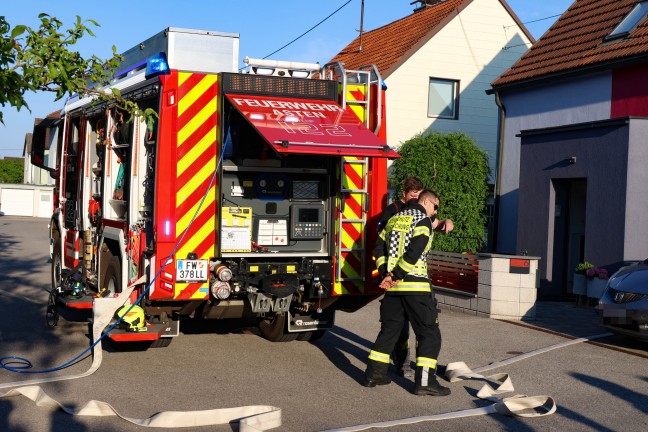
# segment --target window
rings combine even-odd
[[[643,20],[648,13],[648,1],[639,2],[612,31],[605,39],[608,40],[620,38],[627,36],[636,26],[639,22]]]
[[[455,80],[442,79],[436,78],[430,78],[429,82],[428,117],[434,117],[450,119],[458,119],[458,94],[459,82]]]

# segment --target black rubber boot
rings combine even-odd
[[[414,378],[414,371],[411,367],[410,362],[410,352],[409,347],[402,349],[395,349],[393,352],[391,357],[394,363],[395,370],[397,375],[410,379]]]
[[[437,370],[428,368],[427,375],[427,381],[424,386],[422,382],[423,372],[424,367],[417,367],[415,374],[415,385],[413,393],[416,395],[445,396],[449,395],[451,393],[450,389],[439,384],[435,374]]]
[[[362,385],[366,387],[374,387],[378,385],[386,385],[391,383],[391,379],[387,377],[387,371],[390,364],[378,362],[372,360],[368,360],[367,367]]]

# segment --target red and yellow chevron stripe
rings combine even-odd
[[[177,259],[182,259],[192,252],[197,254],[200,259],[208,259],[215,256],[217,209],[215,200],[219,192],[219,186],[215,181],[210,185],[217,166],[219,129],[218,118],[218,76],[194,73],[180,72],[178,78],[177,151],[176,182],[175,198],[176,208],[176,241],[182,239],[175,255]],[[200,299],[209,298],[209,283],[176,283],[174,298],[179,300]]]
[[[340,231],[336,233],[341,250],[338,263],[339,275],[334,284],[334,295],[353,294],[360,294],[364,292],[363,269],[363,262],[365,254],[365,231],[366,219],[364,207],[366,196],[364,187],[367,165],[363,158],[355,157],[344,157],[340,181],[341,191],[339,197],[340,211],[338,215]]]
[[[366,105],[354,103],[355,102],[364,102],[366,99],[365,92],[367,91],[367,87],[363,84],[347,84],[347,89],[346,96],[347,104],[361,121],[365,123],[366,117]]]

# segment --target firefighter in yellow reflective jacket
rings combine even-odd
[[[441,340],[435,299],[432,292],[427,270],[426,256],[431,246],[434,230],[448,232],[453,229],[453,223],[448,219],[441,221],[435,220],[440,201],[437,192],[427,189],[420,193],[417,203],[411,205],[390,218],[380,235],[373,253],[379,273],[384,278],[379,286],[385,290],[385,297],[381,300],[380,313],[381,330],[370,352],[363,385],[367,387],[389,384],[391,380],[387,377],[391,354],[401,331],[406,313],[409,318],[417,340],[414,394],[441,396],[450,394],[450,389],[440,385],[436,379],[437,357],[440,351]]]

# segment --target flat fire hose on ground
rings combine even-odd
[[[463,362],[455,362],[447,364],[445,376],[451,382],[456,382],[468,378],[483,380],[499,383],[494,389],[488,382],[477,392],[477,397],[494,403],[484,407],[428,416],[424,416],[332,429],[321,432],[355,432],[375,428],[385,428],[425,422],[476,416],[497,413],[509,416],[528,417],[539,417],[553,414],[557,408],[554,400],[548,396],[536,396],[518,395],[502,398],[496,395],[514,391],[511,379],[508,374],[502,373],[486,376],[479,373],[513,363],[540,354],[553,350],[599,338],[610,336],[611,332],[597,335],[576,339],[542,348],[498,362],[472,370]]]
[[[26,396],[40,406],[62,410],[71,415],[84,416],[117,416],[138,426],[175,428],[227,424],[238,419],[241,432],[251,432],[267,430],[281,426],[281,409],[273,406],[255,406],[183,412],[170,411],[158,413],[146,419],[136,419],[121,415],[110,405],[104,402],[91,400],[79,409],[71,409],[62,405],[47,395],[37,384],[87,377],[99,368],[102,358],[101,341],[94,348],[93,363],[88,371],[81,374],[37,380],[0,384],[0,389],[13,388],[7,392],[0,394],[0,398],[19,395]],[[514,390],[510,377],[503,373],[483,377],[482,372],[510,364],[552,350],[607,336],[611,333],[606,333],[577,339],[553,345],[472,370],[463,362],[449,363],[446,369],[446,377],[452,382],[472,378],[500,383],[494,388],[486,383],[478,393],[478,397],[494,403],[484,407],[434,415],[418,417],[332,429],[323,432],[345,432],[360,431],[372,428],[382,428],[424,422],[498,413],[511,416],[530,417],[546,416],[555,412],[557,406],[551,397],[518,395],[501,399],[497,395]],[[117,297],[94,299],[93,341],[98,341],[104,328],[108,326],[114,314],[130,296],[133,285]]]
[[[60,409],[71,415],[80,416],[117,416],[137,426],[175,428],[228,424],[233,421],[239,421],[241,432],[252,432],[263,431],[281,426],[281,410],[277,407],[261,405],[208,410],[179,412],[175,411],[160,412],[146,419],[139,419],[127,417],[120,414],[110,405],[104,402],[91,400],[78,409],[67,408],[46,394],[38,385],[53,382],[87,377],[98,369],[102,360],[102,348],[100,339],[103,331],[110,323],[115,313],[129,298],[135,285],[132,285],[117,297],[99,298],[95,299],[93,305],[93,328],[92,332],[93,342],[99,341],[95,346],[93,352],[93,361],[89,371],[79,374],[25,381],[13,382],[0,384],[0,389],[12,388],[6,392],[0,392],[0,398],[21,395],[25,396],[35,402],[37,406],[53,409]]]

